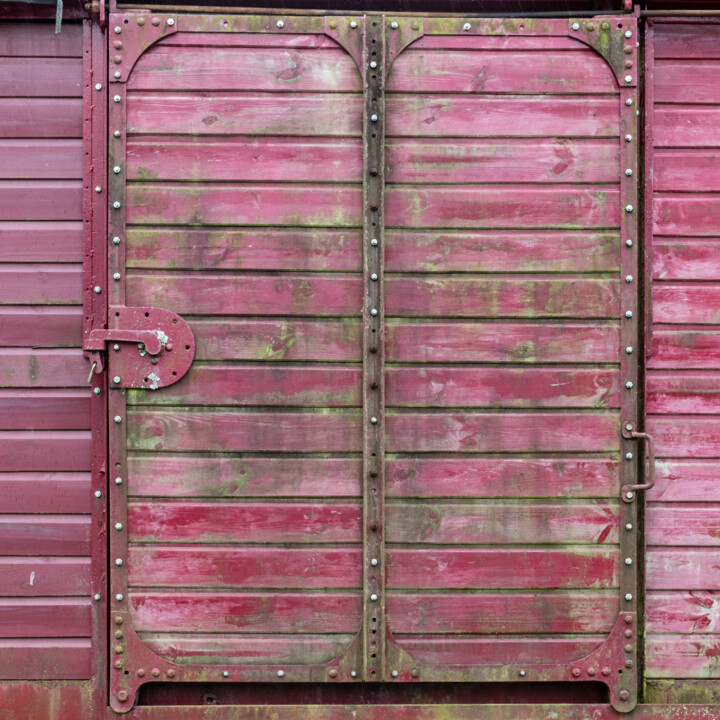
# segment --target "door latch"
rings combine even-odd
[[[622,433],[624,438],[642,440],[646,443],[648,466],[647,482],[643,484],[628,485],[622,486],[622,500],[627,503],[633,502],[638,491],[650,489],[654,487],[656,470],[655,465],[655,458],[654,441],[652,435],[646,432],[636,432],[632,424],[623,424],[623,428]]]

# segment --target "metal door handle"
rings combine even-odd
[[[645,441],[647,448],[648,469],[647,482],[643,484],[629,485],[623,486],[622,491],[622,500],[628,503],[632,502],[635,498],[637,491],[651,489],[655,483],[655,458],[654,441],[651,435],[645,432],[627,431],[623,430],[623,435],[628,438],[643,440]]]

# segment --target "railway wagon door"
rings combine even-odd
[[[574,20],[489,20],[450,18],[194,15],[130,11],[110,15],[108,325],[99,342],[107,344],[110,461],[110,703],[118,713],[131,709],[139,686],[152,682],[604,682],[618,711],[632,710],[637,695],[636,520],[642,436],[638,434],[637,58],[635,21],[625,16]]]

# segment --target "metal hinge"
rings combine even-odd
[[[107,23],[106,16],[106,11],[105,0],[91,0],[91,2],[84,4],[85,10],[90,12],[94,15],[98,16],[100,28],[105,29]]]

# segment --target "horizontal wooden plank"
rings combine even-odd
[[[720,457],[720,419],[712,419],[693,417],[677,417],[668,418],[661,416],[649,416],[645,425],[655,440],[656,452],[659,457],[686,457],[691,458]]]
[[[128,233],[126,252],[127,267],[151,269],[183,269],[262,270],[361,271],[361,231],[307,230],[286,230],[264,229],[237,231],[197,229],[177,230],[135,229]]]
[[[128,524],[132,542],[253,543],[310,543],[357,542],[361,540],[362,508],[360,503],[260,503],[166,502],[135,501],[128,505]]]
[[[293,185],[265,184],[250,185],[133,183],[128,185],[126,193],[127,210],[126,215],[128,225],[146,224],[167,225],[185,224],[196,225],[264,225],[322,227],[358,227],[362,225],[362,187],[358,185]]]
[[[139,633],[143,643],[156,653],[178,664],[206,664],[208,656],[224,658],[226,662],[241,664],[273,664],[278,663],[294,665],[322,664],[334,659],[347,649],[354,638],[353,634],[288,634],[282,635],[254,634],[196,634]]]
[[[362,348],[361,323],[359,319],[308,320],[292,319],[240,319],[229,317],[220,321],[194,319],[189,322],[196,344],[196,356],[197,360],[218,359],[279,361],[314,360],[323,361],[356,362],[361,360]]]
[[[565,412],[561,414],[539,413],[475,413],[471,412],[439,413],[416,412],[408,413],[392,412],[386,416],[388,452],[586,452],[606,452],[617,449],[619,444],[619,421],[617,413],[590,414]]]
[[[613,544],[618,542],[619,509],[616,503],[574,504],[541,502],[536,500],[532,502],[465,504],[460,502],[428,503],[392,502],[386,506],[386,539],[390,543],[447,544],[499,544]]]
[[[3,679],[34,680],[89,679],[92,673],[91,638],[68,638],[66,639],[0,639],[0,675]]]
[[[247,48],[263,47],[282,48],[338,48],[338,43],[327,35],[321,34],[307,34],[292,32],[279,33],[275,32],[266,33],[262,32],[191,32],[185,33],[181,32],[170,35],[166,35],[163,39],[163,46],[204,47],[210,44],[213,48],[222,47]]]
[[[614,593],[567,592],[539,593],[523,593],[443,594],[417,594],[409,595],[389,593],[386,601],[389,624],[394,634],[415,634],[438,633],[493,635],[521,633],[537,634],[556,633],[604,633],[609,631],[617,617],[617,598]]]
[[[666,241],[662,239],[656,240],[653,244],[652,260],[653,264],[653,278],[659,280],[715,280],[717,276],[717,259],[720,254],[720,243],[716,241],[708,241],[697,239],[681,239]]]
[[[77,556],[90,555],[90,518],[86,515],[4,515],[0,516],[0,546],[6,555]]]
[[[52,139],[54,140],[0,140],[0,179],[65,179],[82,178],[82,141],[76,140]]]
[[[720,595],[716,592],[697,590],[671,592],[651,592],[647,594],[645,602],[645,620],[648,633],[677,633],[684,634],[707,633],[707,634],[720,632],[720,626],[718,622],[718,609],[720,605]]]
[[[67,221],[82,219],[82,182],[73,180],[3,180],[0,183],[0,220],[58,220]]]
[[[339,46],[318,48],[236,48],[210,45],[203,48],[188,46],[166,46],[161,43],[142,56],[134,68],[128,82],[128,88],[137,91],[167,90],[172,91],[224,91],[323,92],[362,92],[361,77],[350,55]]]
[[[0,430],[90,430],[90,409],[91,395],[89,390],[57,390],[37,389],[17,391],[0,389]]]
[[[646,388],[646,413],[660,415],[675,414],[720,414],[720,390],[715,373],[707,374],[699,374],[695,372],[683,372],[677,371],[671,372],[651,371],[647,373]]]
[[[39,387],[87,386],[87,375],[89,371],[89,365],[79,349],[41,349],[11,348],[9,349],[0,349],[0,364],[4,370],[0,377],[0,387]]]
[[[720,236],[720,195],[714,195],[662,194],[655,197],[653,203],[653,232],[657,235],[698,236]]]
[[[69,306],[0,306],[0,347],[27,346],[34,348],[51,347],[79,347],[82,342],[82,308]]]
[[[131,391],[128,395],[128,403],[140,405],[182,405],[247,406],[251,405],[272,406],[356,407],[362,406],[362,367],[315,365],[309,367],[268,365],[261,366],[245,364],[222,365],[214,363],[210,365],[196,365],[175,385],[158,393],[148,392],[144,390]],[[4,406],[0,394],[0,412]]]
[[[140,632],[242,632],[263,633],[356,633],[361,622],[362,599],[359,593],[270,593],[176,592],[169,593],[136,591],[129,594],[134,629]]]
[[[26,304],[59,304],[64,305],[82,303],[82,265],[50,264],[37,265],[25,264],[0,265],[0,303],[17,305]]]
[[[47,263],[60,262],[67,263],[72,262],[81,263],[83,258],[82,233],[82,223],[79,218],[77,221],[42,221],[38,222],[10,221],[0,222],[0,244],[3,262],[40,262]]]
[[[584,49],[574,38],[568,37],[543,35],[535,36],[468,34],[470,35],[438,35],[428,34],[422,36],[412,43],[412,48],[418,50],[437,49],[459,50],[457,49],[477,50],[540,51],[545,54],[548,50],[559,51],[571,51],[576,52]]]
[[[67,98],[82,97],[82,61],[74,58],[40,57],[29,58],[23,57],[4,57],[2,60],[3,74],[0,78],[0,97],[10,98],[14,97]],[[38,117],[39,123],[43,119]]]
[[[481,185],[471,186],[412,186],[390,185],[386,191],[385,212],[386,222],[389,227],[505,228],[614,228],[620,225],[619,195],[615,186],[606,186],[601,189],[578,186],[541,186],[528,184],[498,188]]]
[[[654,107],[653,120],[654,130],[653,139],[656,147],[674,147],[681,148],[692,147],[709,148],[720,147],[720,107],[688,105],[681,106],[671,105]]]
[[[717,562],[717,548],[659,548],[649,547],[646,553],[646,587],[650,590],[685,590],[692,588],[707,590],[720,590],[720,569]]]
[[[259,547],[247,548],[203,546],[199,547],[185,546],[176,547],[130,546],[127,579],[131,586],[149,588],[153,587],[222,588],[357,588],[362,588],[362,551],[358,548],[319,549],[265,548]]]
[[[388,316],[407,317],[505,317],[532,318],[542,317],[595,318],[616,318],[619,314],[620,279],[593,279],[566,277],[535,277],[530,279],[517,276],[471,278],[452,276],[386,276],[385,312]]]
[[[151,93],[129,92],[128,97],[127,130],[129,134],[200,134],[211,135],[222,134],[341,137],[361,137],[362,97],[359,93],[346,95],[302,93],[292,94],[262,93],[188,93],[178,94],[159,92]]]
[[[3,472],[59,471],[74,472],[90,470],[91,440],[91,431],[0,431],[0,457],[4,457]]]
[[[495,497],[573,497],[617,497],[619,480],[619,462],[615,460],[563,458],[531,458],[513,459],[505,457],[479,458],[392,458],[386,459],[386,487],[388,497],[465,497],[472,498]]]
[[[359,139],[293,138],[232,136],[210,141],[206,138],[161,138],[138,138],[128,143],[127,158],[127,177],[131,180],[168,180],[268,182],[362,182],[362,146]]]
[[[91,513],[90,473],[47,473],[17,472],[15,473],[0,473],[0,495],[3,499],[2,508],[9,513],[66,513],[70,514]]]
[[[646,511],[646,540],[649,545],[665,546],[716,547],[720,545],[720,508],[708,503],[678,506],[667,503],[656,505],[650,505]]]
[[[654,502],[720,502],[720,473],[716,462],[711,460],[661,460],[656,462],[656,480],[655,487],[647,492],[647,499]]]
[[[390,362],[478,362],[543,363],[582,362],[609,363],[618,362],[619,328],[615,325],[584,325],[572,323],[553,324],[497,322],[493,323],[443,322],[406,322],[394,320],[387,323],[387,357]]]
[[[715,24],[698,22],[693,24],[675,24],[655,23],[654,28],[654,55],[656,59],[697,59],[720,58],[720,35]]]
[[[720,367],[720,333],[713,330],[691,329],[672,329],[662,326],[654,327],[652,341],[651,354],[648,360],[648,367],[655,369],[714,369]]]
[[[126,296],[128,304],[145,305],[168,308],[178,313],[207,314],[290,315],[332,316],[345,315],[359,316],[362,309],[363,279],[358,275],[307,275],[295,274],[262,276],[258,275],[193,273],[153,273],[136,271],[126,277]]]
[[[615,79],[602,59],[589,49],[578,48],[576,52],[557,54],[553,50],[526,52],[519,50],[467,50],[446,48],[435,50],[413,46],[396,58],[386,86],[389,92],[513,94],[614,94],[618,91]]]
[[[716,283],[699,283],[664,282],[653,284],[652,293],[653,322],[671,325],[686,324],[720,324],[720,311],[717,307],[720,303],[720,285]]]
[[[618,584],[619,557],[616,549],[502,549],[478,550],[477,549],[431,549],[433,550],[393,549],[387,555],[387,587],[393,589],[416,588],[474,588],[481,589],[504,588],[612,588]]]
[[[413,407],[505,407],[526,408],[549,407],[619,407],[620,378],[617,370],[547,368],[449,367],[391,367],[386,368],[386,405]]]
[[[19,638],[42,637],[46,638],[65,637],[89,637],[91,633],[90,597],[82,598],[0,598],[0,638]]]
[[[646,677],[655,678],[714,678],[718,677],[717,664],[717,656],[720,647],[717,636],[698,633],[687,636],[683,635],[649,635],[646,640],[645,653],[647,666],[645,672]]]
[[[653,82],[654,94],[654,103],[704,103],[717,104],[720,100],[720,93],[717,86],[717,76],[720,71],[720,63],[718,59],[704,58],[700,60],[668,59],[656,58],[655,62]],[[687,81],[691,77],[693,81]]]
[[[82,138],[82,105],[80,97],[71,99],[47,98],[0,98],[0,137],[7,138]]]
[[[131,453],[128,458],[128,491],[131,496],[210,497],[224,498],[265,497],[359,497],[362,463],[360,458],[253,457],[172,455],[151,453],[135,455]]]
[[[720,162],[716,154],[709,150],[687,149],[678,150],[664,149],[656,149],[653,154],[653,187],[655,191],[695,192],[699,190],[703,192],[720,191]]]
[[[481,94],[474,96],[449,96],[426,94],[399,94],[388,96],[386,104],[387,136],[412,137],[443,137],[447,136],[480,137],[617,137],[619,133],[619,112],[616,98],[594,97],[494,97]]]
[[[61,596],[90,595],[90,558],[72,557],[0,557],[0,595],[15,597]]]
[[[463,231],[407,232],[395,230],[386,233],[385,268],[387,272],[417,271],[422,272],[608,272],[619,270],[620,237],[611,233],[533,232],[508,231],[504,232]]]
[[[81,23],[64,22],[61,33],[52,36],[52,30],[47,23],[32,23],[20,21],[8,25],[3,22],[3,31],[0,35],[0,56],[51,57],[75,57],[80,58],[82,54],[82,27]]]

